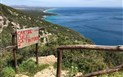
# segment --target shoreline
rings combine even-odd
[[[51,9],[47,9],[42,12],[47,13],[54,13],[52,12],[47,12],[50,10],[55,10],[57,8],[49,8]]]
[[[47,14],[42,16],[44,17],[41,19],[45,19],[46,17],[51,16],[58,15],[52,12],[49,12],[49,10],[54,10],[56,8],[49,8],[51,9],[47,9],[42,12],[45,14]],[[48,14],[50,14],[50,15],[46,15]]]
[[[44,20],[49,21],[53,23],[55,23],[62,26],[69,28],[77,32],[78,32],[85,37],[92,41],[93,43],[103,45],[121,45],[122,43],[121,34],[122,30],[120,29],[121,27],[121,23],[118,23],[122,21],[122,19],[116,19],[116,16],[114,16],[115,14],[119,16],[117,18],[122,15],[121,14],[120,9],[119,10],[115,9],[114,8],[114,12],[110,15],[107,14],[111,13],[112,9],[105,9],[106,13],[106,14],[101,11],[102,15],[101,13],[100,15],[98,11],[101,9],[95,9],[94,15],[93,12],[88,14],[89,13],[81,14],[79,12],[79,8],[78,11],[77,15],[73,12],[72,16],[74,17],[69,17],[70,16],[68,11],[66,12],[65,13],[64,9],[60,11],[58,11],[58,14],[60,15],[61,13],[61,16],[58,16],[47,17],[47,18],[44,16],[45,17]],[[57,13],[57,11],[55,11],[60,9],[58,7],[58,9],[51,11],[53,10],[49,10],[46,12],[52,12]],[[83,13],[84,12],[89,11],[92,9],[88,8],[90,9],[84,9]],[[67,16],[68,18],[61,17],[62,15],[65,16]],[[118,28],[115,29],[115,25],[117,25]],[[93,33],[97,33],[98,36],[97,36]],[[79,22],[81,21],[87,21],[85,22]],[[68,9],[70,8],[65,8],[65,10]],[[74,8],[72,9],[73,10],[75,9],[76,12],[76,9]],[[85,18],[88,16],[89,16],[89,18]],[[92,34],[88,34],[90,33],[89,32],[91,33],[92,30]],[[100,28],[98,25],[100,25],[101,24]],[[110,38],[108,37],[105,36],[110,36]],[[78,19],[77,21],[74,19]],[[118,41],[116,40],[117,38],[118,40]],[[81,12],[81,7],[80,10]],[[65,21],[68,20],[70,21]],[[104,26],[107,25],[109,26]],[[105,17],[106,15],[106,19]],[[81,25],[82,23],[82,27]],[[73,16],[74,15],[76,16]],[[57,18],[54,18],[55,17]],[[81,18],[78,18],[79,17]],[[93,21],[95,22],[92,22]],[[107,23],[104,23],[105,22]],[[105,24],[102,24],[103,23]],[[114,23],[116,24],[113,24]],[[79,28],[76,28],[77,27]],[[105,28],[102,28],[103,27]],[[102,39],[99,39],[100,38]]]
[[[92,43],[96,45],[96,43],[92,40],[91,39],[86,37],[82,34],[80,32],[80,35],[81,35],[85,38],[92,42]],[[52,9],[47,9],[42,12],[45,13],[52,13],[55,14],[52,12],[48,12],[49,10],[53,10],[57,8],[50,8]],[[44,15],[42,19],[46,21],[48,20],[44,19],[49,16],[49,15]],[[72,30],[76,32],[78,31],[75,31],[73,28]],[[50,15],[52,16],[53,16],[55,15]],[[59,25],[61,26],[62,25],[58,24]],[[68,28],[70,27],[65,27]],[[53,23],[52,21],[51,23]],[[64,26],[62,26],[62,27],[63,27]],[[79,33],[79,32],[78,32],[78,33]]]

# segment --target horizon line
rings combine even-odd
[[[2,4],[12,7],[16,6],[17,7],[50,7],[48,8],[56,7],[54,8],[59,7],[89,7],[92,8],[90,7],[94,8],[92,7],[97,8],[123,8],[121,5],[121,7],[117,6],[35,6],[31,5],[33,6],[29,5],[9,5],[2,3],[0,3],[1,4]]]

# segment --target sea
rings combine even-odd
[[[88,7],[64,7],[60,8],[55,8],[47,10],[47,12],[58,14],[53,16],[48,16],[44,18],[47,21],[69,28],[80,33],[87,38],[94,42],[95,44],[100,45],[123,45],[123,8],[104,8]]]

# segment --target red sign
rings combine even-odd
[[[21,48],[32,45],[33,44],[34,44],[38,43],[39,39],[39,28],[37,27],[33,28],[31,28],[25,29],[17,30],[17,45],[18,49]]]

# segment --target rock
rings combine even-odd
[[[29,76],[21,74],[16,74],[15,77],[29,77]]]
[[[49,68],[43,70],[35,74],[34,77],[55,77],[54,72],[55,74],[55,69],[54,71],[53,67],[49,67]]]
[[[53,66],[50,66],[50,67],[39,72],[34,75],[34,77],[56,77],[56,69],[53,68]],[[61,77],[66,77],[67,73],[67,71],[63,71],[62,69],[61,73]]]
[[[1,33],[4,27],[7,27],[10,21],[4,16],[0,16],[0,33]]]
[[[37,58],[39,59],[39,64],[44,64],[53,65],[56,61],[57,63],[57,58],[53,55],[49,55],[51,56],[45,56]],[[30,59],[34,60],[32,61],[36,61],[36,59],[34,57]]]
[[[84,75],[80,72],[78,72],[74,77],[80,76]]]
[[[20,29],[20,25],[18,23],[12,22],[11,23],[14,30],[19,29]]]

